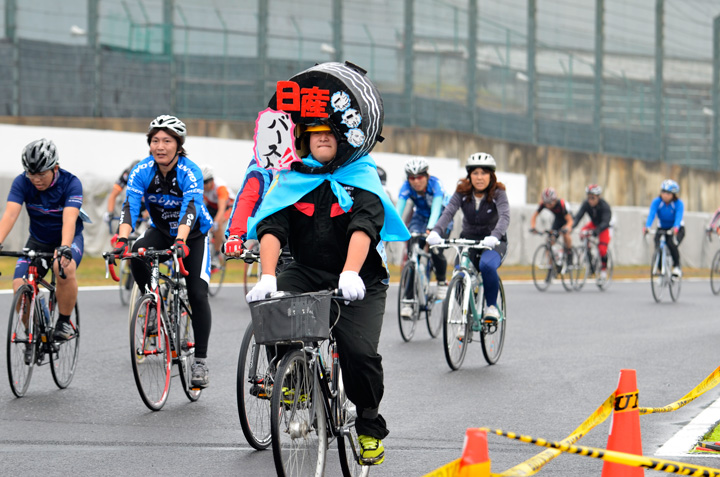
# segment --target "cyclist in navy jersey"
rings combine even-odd
[[[429,167],[427,160],[423,158],[410,158],[405,165],[407,180],[401,187],[396,209],[402,218],[408,200],[412,201],[414,205],[413,214],[408,228],[411,233],[430,233],[444,209],[445,203],[445,191],[440,180],[436,177],[429,175],[428,171]],[[437,291],[437,298],[444,299],[447,289],[446,279],[447,275],[447,260],[440,250],[432,249],[431,257],[438,284]],[[405,306],[401,310],[401,316],[411,316],[413,307]],[[449,225],[442,233],[443,238],[447,236],[453,225]],[[409,287],[405,294],[409,298],[413,298],[413,291]],[[421,240],[419,244],[421,248],[425,246],[425,241]],[[412,283],[411,279],[408,284]]]
[[[75,330],[69,319],[75,306],[78,290],[75,272],[81,261],[84,249],[83,224],[80,214],[83,198],[82,184],[76,176],[59,167],[57,150],[53,142],[45,138],[32,142],[25,147],[22,154],[22,162],[25,172],[15,178],[8,196],[5,212],[0,220],[0,248],[16,222],[24,202],[30,221],[30,236],[25,247],[38,252],[55,252],[61,263],[65,277],[59,276],[57,260],[53,266],[58,278],[56,294],[58,302],[59,316],[53,335],[56,341],[68,340],[74,336]],[[17,262],[13,282],[13,290],[16,291],[24,284],[30,261],[21,257]],[[38,273],[44,277],[48,269],[40,266]]]
[[[151,155],[141,161],[133,170],[128,179],[127,192],[120,219],[119,236],[114,252],[119,255],[127,249],[128,238],[139,215],[143,197],[153,224],[133,245],[133,252],[142,247],[161,249],[173,247],[182,259],[189,274],[186,278],[188,296],[193,315],[192,321],[195,338],[195,361],[192,365],[191,386],[204,388],[210,383],[206,360],[211,324],[211,314],[208,298],[208,286],[211,272],[208,232],[214,222],[204,204],[202,172],[198,166],[187,158],[183,146],[186,135],[186,125],[174,116],[162,115],[151,121],[147,136]],[[132,259],[131,270],[140,290],[145,290],[150,280],[150,271],[145,261],[140,259]]]
[[[533,214],[531,218],[531,232],[536,232],[536,219],[542,210],[546,209],[553,213],[554,219],[551,230],[558,232],[562,235],[564,241],[565,255],[568,264],[572,264],[572,244],[570,232],[573,227],[573,219],[566,205],[564,200],[559,198],[554,188],[550,187],[544,190],[542,194],[541,201],[537,209]]]

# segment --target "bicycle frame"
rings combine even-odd
[[[432,300],[429,300],[429,294],[430,274],[432,266],[431,254],[421,249],[418,242],[420,238],[425,238],[426,234],[421,234],[413,233],[411,237],[411,248],[408,257],[408,261],[412,261],[415,265],[416,272],[414,278],[414,291],[423,291],[419,295],[414,298],[418,300],[421,310],[426,310],[427,304]],[[425,270],[421,265],[421,258],[425,258]]]
[[[453,272],[453,277],[463,273],[463,279],[465,283],[463,301],[463,316],[467,316],[469,310],[476,326],[481,324],[482,312],[478,312],[475,301],[471,299],[475,288],[483,286],[482,277],[475,267],[470,258],[469,253],[469,249],[488,250],[491,248],[477,245],[475,240],[455,239],[445,242],[455,250],[459,258],[459,263]]]

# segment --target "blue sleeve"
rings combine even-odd
[[[189,160],[187,160],[182,163],[178,162],[178,171],[182,171],[182,174],[178,174],[178,184],[183,192],[182,203],[179,215],[178,225],[183,224],[188,226],[192,229],[196,221],[198,220],[204,206],[202,171],[196,164]]]
[[[663,200],[659,197],[657,197],[652,201],[646,222],[645,227],[650,229],[656,216],[660,201]]]
[[[400,197],[396,205],[396,210],[400,216],[401,217],[402,217],[407,203],[407,199],[406,198]]]
[[[147,183],[149,182],[148,177],[152,177],[154,168],[153,167],[154,163],[143,160],[132,171],[128,178],[126,193],[126,198],[122,208],[120,223],[127,224],[134,228],[138,220]]]
[[[441,195],[434,195],[432,204],[431,208],[431,212],[429,220],[428,219],[427,229],[432,229],[440,216],[441,211],[442,211],[444,195],[440,194]]]
[[[441,181],[432,175],[429,180],[429,185],[433,196],[439,196],[443,197],[445,194],[444,188]]]
[[[23,174],[19,174],[13,181],[7,200],[9,202],[13,202],[18,203],[22,205],[25,201],[25,179]]]
[[[678,200],[676,201],[676,205],[675,220],[673,226],[674,228],[678,228],[683,225],[684,211],[684,204],[682,200]]]
[[[405,201],[410,197],[411,191],[408,181],[405,181],[401,187],[398,198],[400,199],[398,200],[405,200]]]
[[[66,191],[66,196],[65,200],[64,207],[68,207],[81,208],[83,201],[83,191],[81,181],[77,177],[73,176],[70,182]]]

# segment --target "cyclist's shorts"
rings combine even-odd
[[[232,207],[228,207],[225,212],[224,215],[223,219],[223,223],[227,222],[230,217],[232,211]],[[212,218],[215,219],[216,215],[217,215],[218,209],[215,209],[209,206],[207,206],[207,208]]]
[[[76,263],[76,267],[79,267],[84,251],[84,239],[82,234],[79,234],[74,237],[71,247],[71,251],[73,259]],[[60,245],[42,243],[30,237],[24,247],[40,252],[51,253]],[[26,277],[30,263],[30,260],[26,258],[19,258],[15,268],[14,279]],[[50,263],[42,260],[38,267],[38,275],[43,278],[48,272]]]

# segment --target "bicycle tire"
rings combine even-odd
[[[429,334],[432,338],[436,338],[439,336],[442,329],[443,319],[443,300],[438,298],[433,294],[428,295],[428,300],[426,312],[426,322]]]
[[[554,264],[551,262],[552,252],[546,244],[542,244],[534,251],[532,266],[532,276],[535,287],[541,292],[547,290],[552,280],[554,272]]]
[[[447,363],[452,370],[456,370],[460,368],[466,355],[468,345],[472,338],[472,328],[471,321],[463,312],[463,304],[465,287],[464,272],[455,275],[450,282],[446,299],[443,306],[444,312],[443,328],[444,350]]]
[[[659,303],[662,299],[663,292],[666,284],[665,281],[665,276],[661,261],[660,249],[656,249],[653,254],[653,258],[651,264],[651,270],[650,274],[651,288],[654,300]]]
[[[208,288],[208,292],[211,297],[215,297],[219,292],[224,282],[226,271],[227,262],[220,258],[218,259],[222,262],[220,267],[211,267],[210,282]]]
[[[589,258],[584,247],[574,247],[575,258],[575,262],[577,265],[577,276],[574,285],[574,289],[579,292],[584,286],[586,282],[589,275],[590,269],[589,263]]]
[[[322,392],[318,388],[317,374],[309,368],[305,352],[301,350],[294,350],[288,352],[283,358],[276,373],[271,406],[271,428],[273,457],[278,477],[290,477],[312,475],[324,475],[328,446],[328,431]]]
[[[157,334],[153,336],[147,336],[145,332],[145,318],[149,316],[149,320],[156,320],[156,303],[154,295],[148,294],[139,299],[134,312],[130,330],[130,351],[133,374],[140,397],[148,408],[154,411],[160,410],[164,405],[169,394],[172,363],[170,349],[170,341],[166,328],[167,320],[161,319]],[[162,343],[161,351],[157,351],[158,343]]]
[[[134,283],[134,279],[130,270],[129,265],[126,260],[121,260],[119,264],[119,276],[120,280],[118,284],[119,288],[120,301],[123,306],[127,306],[130,302],[130,299]]]
[[[271,407],[272,385],[274,378],[268,359],[268,350],[265,345],[259,345],[255,342],[253,326],[250,322],[244,334],[238,358],[236,386],[236,398],[238,409],[238,414],[243,434],[250,445],[257,450],[267,449],[271,442]],[[255,372],[251,372],[254,366]]]
[[[673,275],[671,271],[669,265],[668,267],[667,282],[670,296],[673,302],[676,302],[679,298],[681,290],[682,276],[677,276]],[[667,250],[666,263],[671,263],[672,258]]]
[[[192,324],[192,317],[187,310],[183,308],[183,302],[180,302],[181,308],[180,317],[176,325],[176,342],[175,346],[180,379],[186,397],[192,402],[196,402],[200,397],[202,393],[202,388],[192,388],[191,382],[192,376],[191,367],[194,361],[195,349],[195,343],[194,332]],[[176,351],[179,347],[179,352]]]
[[[504,287],[501,280],[499,280],[499,294],[497,302],[497,306],[500,312],[500,319],[498,319],[497,324],[492,326],[487,323],[483,323],[480,333],[482,349],[483,355],[487,363],[491,365],[497,362],[502,352],[506,328],[506,320],[507,314],[506,301]]]
[[[80,331],[80,321],[79,306],[76,300],[74,310],[74,314],[70,316],[70,323],[75,332],[73,337],[68,340],[59,342],[52,340],[50,356],[51,371],[55,384],[61,389],[67,388],[73,379],[76,368],[79,351]],[[53,315],[57,316],[56,311],[58,310],[56,297],[54,295],[52,305]]]
[[[417,326],[417,322],[419,318],[419,305],[417,295],[411,300],[406,298],[405,291],[408,287],[409,280],[413,280],[412,288],[417,294],[417,287],[415,283],[417,276],[415,268],[415,263],[412,261],[407,261],[402,270],[401,275],[398,294],[398,305],[397,309],[400,332],[402,338],[405,342],[409,342],[413,338]],[[411,317],[403,317],[401,313],[403,304],[412,306],[412,312]]]
[[[714,295],[720,294],[720,249],[714,256],[711,264],[710,275],[710,282],[711,290]]]
[[[603,281],[600,278],[598,273],[596,281],[598,288],[602,291],[606,291],[612,285],[612,281],[614,270],[614,260],[610,250],[607,250],[606,255],[606,277]],[[600,257],[598,255],[598,259],[599,267],[601,264]]]
[[[16,397],[23,397],[27,391],[31,378],[38,351],[37,347],[40,335],[39,326],[36,321],[39,307],[35,306],[32,287],[23,284],[16,292],[12,302],[9,318],[6,342],[6,359],[8,376],[11,390]],[[26,312],[33,317],[33,322],[28,336],[27,328],[22,322],[22,317]],[[26,350],[29,345],[31,350],[26,359]],[[31,313],[35,307],[35,312]]]

